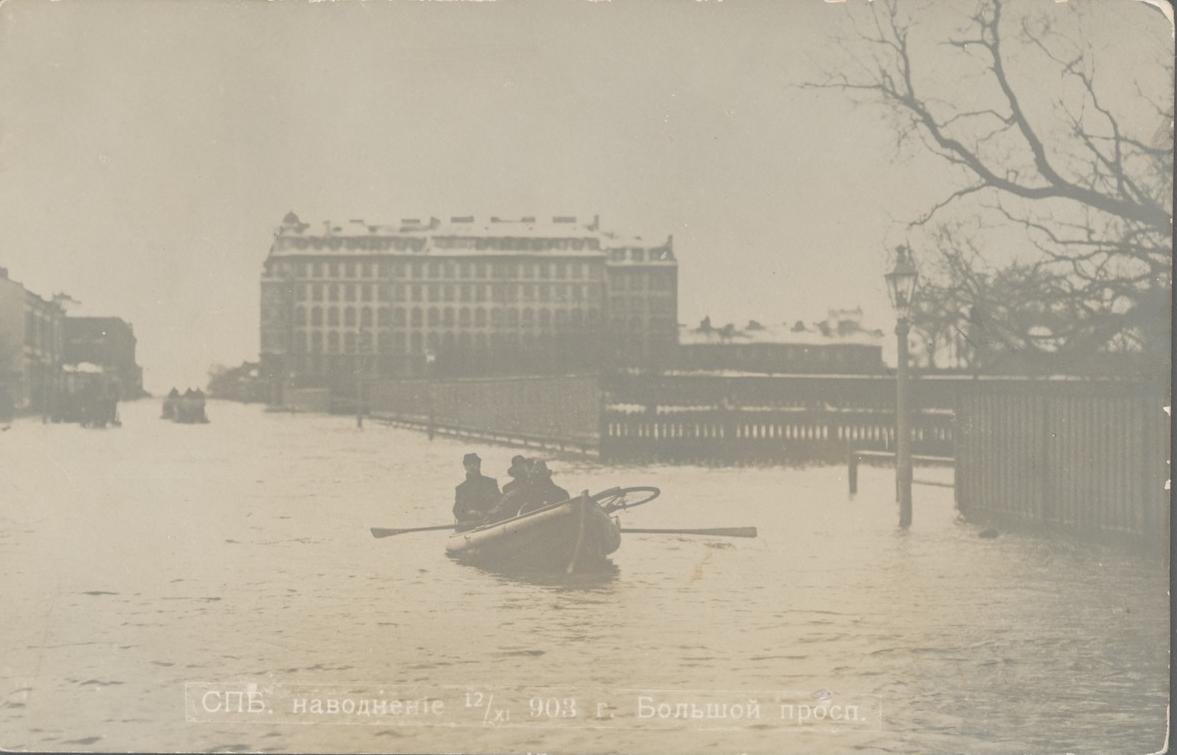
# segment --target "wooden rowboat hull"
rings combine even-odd
[[[620,526],[590,499],[582,497],[556,504],[510,519],[455,534],[449,538],[446,548],[448,554],[464,562],[498,570],[582,571],[608,564],[607,556],[620,547]]]

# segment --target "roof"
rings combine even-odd
[[[401,218],[398,223],[370,223],[360,219],[350,219],[344,222],[305,223],[295,213],[289,212],[276,230],[275,238],[338,239],[403,238],[428,240],[450,238],[483,238],[596,240],[600,249],[623,248],[664,248],[672,246],[672,238],[656,241],[644,241],[641,236],[623,235],[599,229],[599,216],[593,216],[589,223],[579,216],[526,216],[518,218],[451,216],[447,219],[415,217]]]
[[[756,344],[795,345],[862,345],[881,346],[885,336],[879,331],[860,330],[842,335],[835,334],[825,335],[818,329],[807,329],[803,331],[795,331],[786,323],[770,324],[757,329],[736,329],[728,336],[722,335],[722,329],[714,328],[705,332],[695,328],[681,328],[679,335],[679,344],[684,345]]]

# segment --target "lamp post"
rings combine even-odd
[[[432,348],[427,348],[425,352],[425,362],[427,377],[428,413],[428,421],[427,436],[430,441],[434,440],[435,428],[434,389],[436,368],[436,354]]]
[[[911,258],[911,249],[904,245],[896,248],[896,259],[894,267],[885,277],[889,296],[897,317],[896,333],[897,337],[896,404],[896,488],[899,507],[899,526],[905,528],[910,526],[912,518],[912,475],[910,411],[908,397],[909,382],[908,349],[908,338],[913,297],[919,275]]]
[[[363,327],[361,319],[357,318],[358,326],[356,344],[355,375],[355,387],[356,427],[363,429],[363,373],[364,355],[366,351],[365,337],[367,333]]]

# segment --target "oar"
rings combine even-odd
[[[672,534],[724,536],[753,538],[757,537],[757,529],[753,527],[735,527],[733,528],[691,529],[658,529],[636,528],[622,528],[621,533],[648,534]]]
[[[375,538],[382,538],[407,533],[427,531],[450,530],[454,529],[458,525],[454,524],[442,525],[403,529],[394,529],[373,527],[369,529]]]

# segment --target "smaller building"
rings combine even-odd
[[[730,324],[716,328],[707,317],[697,327],[680,329],[676,369],[714,371],[723,370],[791,374],[878,374],[886,371],[882,357],[883,331],[864,329],[861,324],[862,310],[831,310],[826,320],[810,323],[803,322],[763,324],[754,320],[741,327]]]
[[[117,317],[71,317],[65,318],[64,363],[73,365],[88,363],[100,366],[106,373],[116,376],[120,386],[120,397],[124,400],[139,398],[144,395],[142,384],[142,370],[135,359],[137,342],[132,325]]]
[[[0,412],[7,404],[17,411],[51,412],[61,373],[64,339],[64,311],[56,300],[47,300],[27,289],[19,282],[9,278],[7,269],[0,266]]]

